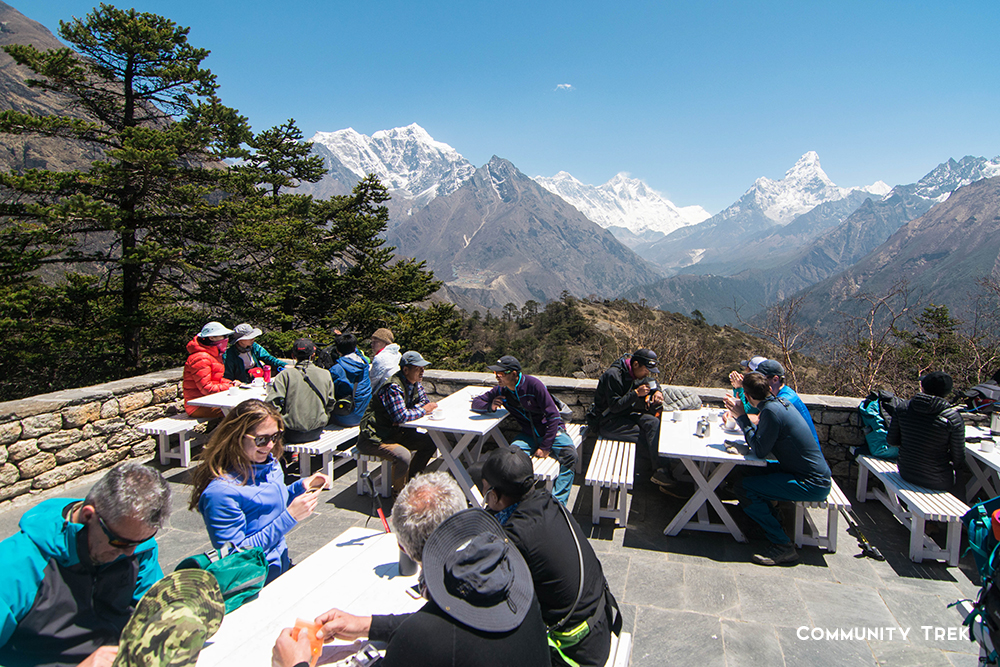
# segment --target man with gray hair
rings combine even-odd
[[[28,510],[19,521],[20,532],[0,542],[0,663],[8,667],[77,665],[102,646],[117,644],[122,631],[143,594],[162,576],[154,534],[168,519],[171,507],[169,486],[158,471],[136,462],[127,462],[112,469],[94,485],[85,499],[49,499]]]

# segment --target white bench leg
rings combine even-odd
[[[911,532],[909,547],[909,557],[912,562],[919,563],[923,561],[923,551],[925,535],[925,519],[914,512],[911,514],[909,523]]]
[[[600,502],[603,489],[600,485],[595,485],[591,488],[593,489],[592,502],[592,522],[595,526],[600,523],[601,516],[600,507]]]
[[[628,496],[627,489],[621,485],[615,488],[617,495],[618,506],[615,515],[617,524],[623,527],[627,526],[627,500]]]
[[[961,523],[956,521],[948,522],[947,537],[948,564],[953,567],[958,565],[960,554],[961,528]]]
[[[191,462],[190,441],[186,430],[178,432],[178,439],[180,460],[182,467],[186,468],[190,466]]]
[[[380,480],[379,493],[382,497],[387,498],[391,496],[391,484],[393,476],[393,462],[388,460],[383,460],[379,468]]]
[[[311,455],[307,453],[301,452],[299,454],[299,462],[300,478],[304,479],[312,474],[311,461]]]
[[[800,502],[796,502],[795,507],[794,524],[795,522],[794,543],[797,548],[802,548],[804,541],[804,516],[806,513],[804,505]]]
[[[856,491],[856,499],[858,503],[864,503],[867,499],[867,488],[868,470],[864,465],[858,464],[858,479]]]
[[[168,463],[170,457],[169,436],[160,432],[157,436],[159,447],[159,460],[161,465],[166,466]]]
[[[829,553],[835,553],[837,549],[838,528],[839,520],[839,508],[830,504],[828,507],[827,532],[827,548]]]
[[[356,491],[357,495],[365,495],[365,488],[364,477],[367,472],[367,466],[368,462],[362,456],[358,455],[355,457],[357,462],[356,469]]]
[[[331,481],[334,479],[334,472],[335,468],[334,461],[334,451],[327,451],[322,454],[322,468],[324,472]]]

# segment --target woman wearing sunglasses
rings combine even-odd
[[[193,471],[193,490],[189,509],[197,509],[202,514],[213,546],[220,549],[228,541],[239,547],[262,547],[269,563],[267,584],[291,566],[285,535],[294,526],[313,512],[318,504],[318,494],[305,491],[326,488],[331,480],[321,472],[287,486],[278,462],[283,450],[282,438],[283,422],[280,413],[262,401],[252,399],[235,406],[216,428],[200,457],[202,463]]]

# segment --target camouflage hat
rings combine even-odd
[[[206,640],[215,634],[222,622],[226,608],[215,576],[203,570],[185,569],[169,574],[152,586],[139,602],[134,613],[122,632],[118,652],[112,667],[193,667]]]

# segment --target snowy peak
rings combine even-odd
[[[981,157],[967,156],[956,162],[953,158],[939,165],[912,186],[900,186],[900,188],[912,190],[912,193],[922,198],[932,200],[939,203],[945,201],[955,189],[966,186],[976,181],[1000,175],[1000,157],[996,157],[991,160]]]
[[[784,178],[775,181],[765,177],[758,178],[754,184],[734,206],[743,203],[744,207],[752,200],[766,217],[781,225],[786,224],[824,202],[842,200],[854,191],[862,191],[883,196],[890,189],[881,181],[859,188],[842,188],[835,185],[822,169],[818,154],[814,151],[808,151],[786,172]]]
[[[536,176],[534,180],[547,190],[561,197],[576,208],[589,219],[603,227],[623,227],[636,234],[652,231],[668,234],[676,229],[700,222],[711,216],[701,206],[678,207],[640,180],[631,178],[623,171],[601,186],[585,184],[563,170],[551,177]]]
[[[350,128],[333,132],[317,132],[310,141],[328,149],[349,171],[360,179],[371,173],[375,173],[387,187],[408,199],[414,200],[414,206],[424,205],[436,196],[450,194],[475,173],[475,168],[450,145],[435,140],[420,126],[414,123],[409,126],[378,131],[369,137]]]

